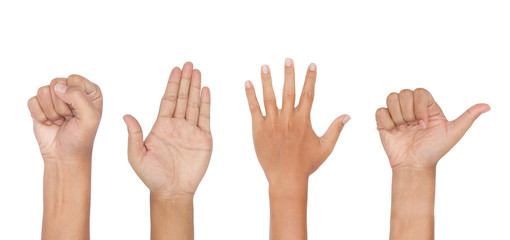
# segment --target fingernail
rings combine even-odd
[[[56,125],[60,126],[64,123],[64,119],[62,118],[57,120],[56,119],[55,124],[58,124]]]
[[[350,116],[348,116],[344,117],[344,119],[342,121],[342,122],[344,125],[351,119]]]
[[[48,119],[45,123],[45,125],[52,125],[52,122],[49,120]]]
[[[424,121],[423,120],[419,120],[419,122],[418,122],[421,128],[424,129],[426,128],[426,125]]]
[[[286,58],[285,63],[286,66],[289,67],[292,65],[292,59],[290,58]]]
[[[252,86],[250,81],[246,81],[245,83],[245,87],[247,88],[251,88]]]
[[[61,84],[56,84],[55,86],[55,90],[56,92],[65,93],[67,90],[68,86]]]
[[[267,65],[263,65],[262,68],[262,73],[267,74],[269,70]]]
[[[489,109],[483,112],[482,114],[485,113],[489,112],[491,110],[490,106]]]
[[[313,63],[312,62],[309,66],[309,70],[311,71],[315,71],[316,69],[316,65]]]
[[[398,126],[398,130],[400,131],[404,131],[405,130],[407,126],[405,124],[401,124],[403,125]]]

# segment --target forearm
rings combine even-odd
[[[73,161],[45,161],[45,165],[43,185],[43,202],[44,206],[43,215],[42,239],[89,239],[90,196],[91,186],[91,163],[90,158]]]
[[[391,224],[390,239],[394,240],[405,239],[434,239],[434,209],[435,187],[435,168],[424,169],[408,168],[400,168],[398,169],[393,169],[392,192]]]
[[[269,189],[270,203],[270,240],[291,239],[296,240],[303,239],[307,239],[307,202],[308,178],[297,181],[293,181],[289,184],[283,183],[270,183]]]
[[[154,240],[164,239],[187,240],[194,239],[193,212],[193,196],[189,196],[185,195],[181,196],[158,196],[151,194],[150,198],[151,212],[151,239]]]

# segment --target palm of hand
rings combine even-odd
[[[211,134],[205,131],[181,118],[159,118],[145,141],[145,145],[147,150],[143,158],[134,168],[142,180],[153,193],[172,195],[177,193],[194,194],[207,169],[212,152],[212,139]]]
[[[382,131],[386,131],[386,133],[381,133],[381,139],[385,150],[389,158],[391,167],[401,167],[405,166],[418,167],[426,167],[435,166],[441,157],[447,153],[450,148],[449,146],[448,133],[448,126],[449,122],[443,117],[438,116],[430,119],[427,128],[423,129],[419,124],[410,124],[405,130],[392,133],[386,130],[379,130]]]

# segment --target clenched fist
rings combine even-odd
[[[33,120],[33,125],[36,138],[39,144],[40,151],[45,161],[61,161],[78,160],[91,155],[95,136],[98,128],[102,113],[102,108],[103,100],[101,91],[99,87],[82,76],[76,75],[72,75],[67,78],[57,78],[53,80],[49,86],[44,86],[38,89],[37,96],[32,97],[28,102],[28,106]]]

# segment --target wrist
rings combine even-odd
[[[68,167],[73,166],[77,166],[82,165],[87,163],[91,163],[92,156],[91,152],[90,154],[85,154],[81,156],[70,156],[68,155],[64,157],[52,156],[42,156],[45,166],[48,165],[53,165],[57,167],[62,167],[66,166]]]
[[[170,201],[193,201],[194,195],[194,194],[187,193],[171,194],[166,194],[156,193],[151,191],[150,193],[150,197],[151,201],[157,201],[161,202]]]
[[[279,181],[270,181],[269,186],[270,208],[270,219],[271,224],[270,235],[270,239],[306,239],[307,231],[307,220],[306,222],[307,208],[308,176],[304,177],[296,178],[284,178]]]
[[[193,239],[193,195],[187,194],[175,194],[171,195],[163,194],[158,194],[151,192],[150,197],[151,225],[151,239]]]
[[[396,166],[392,167],[392,171],[394,174],[397,173],[407,173],[405,172],[414,173],[435,173],[436,171],[436,165],[431,165],[433,166]]]
[[[308,186],[308,177],[304,178],[282,179],[278,181],[270,181],[269,186],[269,195],[271,199],[287,199],[306,198],[307,194]]]
[[[436,174],[436,168],[424,168],[406,167],[404,168],[399,168],[393,169],[392,184],[392,217],[405,215],[406,216],[433,216],[434,212],[435,184]]]

